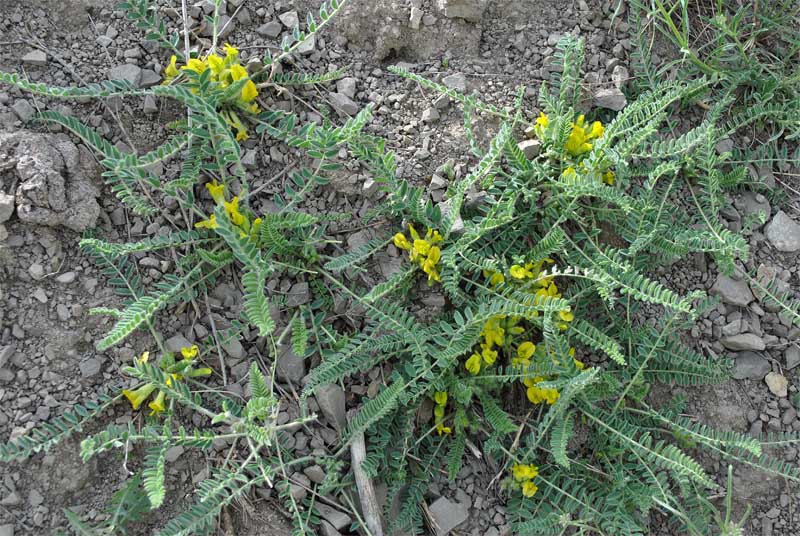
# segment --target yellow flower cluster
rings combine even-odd
[[[444,425],[444,416],[446,404],[447,404],[448,396],[447,392],[444,391],[434,392],[434,396],[433,398],[435,403],[434,414],[437,433],[440,435],[445,434],[451,434],[452,431],[450,427]]]
[[[223,184],[219,184],[215,179],[205,185],[215,203],[224,207],[226,213],[231,222],[240,229],[240,237],[243,238],[249,236],[251,240],[257,240],[262,222],[261,218],[256,218],[251,222],[247,216],[239,211],[239,199],[235,195],[230,202],[226,201],[224,192],[225,188]],[[211,214],[208,219],[195,223],[194,228],[216,229],[218,225],[215,214]]]
[[[410,242],[404,233],[398,233],[394,235],[393,240],[394,245],[400,249],[409,251],[409,257],[412,263],[416,263],[428,276],[428,281],[430,285],[435,281],[440,283],[441,280],[438,268],[441,258],[441,252],[440,247],[436,245],[442,242],[443,238],[437,230],[429,228],[426,233],[425,238],[421,238],[419,234],[413,226],[409,224],[409,233],[411,237]]]
[[[210,375],[212,371],[208,368],[193,368],[193,361],[199,354],[199,348],[195,345],[181,349],[181,354],[185,361],[175,364],[172,359],[163,359],[158,365],[168,373],[166,383],[170,387],[173,381],[178,381],[186,377],[198,377]],[[143,404],[158,387],[152,383],[147,383],[134,390],[125,389],[121,392],[128,400],[135,411]],[[150,416],[155,416],[166,410],[166,393],[160,389],[156,396],[148,405],[151,410]],[[149,359],[149,352],[144,352],[141,357],[137,359],[138,363],[146,363]]]
[[[600,121],[593,121],[590,126],[586,121],[585,115],[581,114],[577,118],[575,122],[571,123],[571,129],[570,134],[564,146],[567,153],[576,159],[593,148],[592,142],[602,137],[605,129]],[[535,120],[534,132],[543,142],[546,138],[546,131],[550,123],[549,117],[541,111],[539,117]],[[583,172],[584,163],[580,162],[578,171],[572,166],[567,167],[561,176],[567,179],[575,178],[579,172]],[[599,174],[600,180],[609,185],[614,185],[615,175],[609,168]]]
[[[538,466],[531,464],[527,465],[515,464],[512,468],[512,473],[514,484],[520,487],[524,496],[529,498],[535,495],[538,490],[538,486],[532,481],[539,475]]]
[[[521,321],[520,317],[497,316],[490,319],[485,324],[481,334],[483,340],[467,360],[465,364],[466,369],[471,375],[476,375],[484,368],[493,365],[498,357],[499,351],[503,348],[506,343],[506,335],[518,335],[524,332],[524,328],[517,324]]]
[[[220,90],[224,90],[233,84],[243,80],[247,80],[242,87],[241,91],[231,100],[224,103],[232,107],[223,110],[222,114],[229,126],[237,131],[236,138],[239,142],[248,138],[247,130],[235,110],[238,109],[255,115],[261,111],[255,101],[259,94],[258,89],[254,82],[249,79],[249,75],[245,67],[241,65],[238,50],[229,44],[224,44],[225,56],[222,57],[213,52],[201,59],[191,57],[184,66],[178,67],[176,55],[171,56],[169,65],[165,69],[165,77],[164,84],[171,83],[183,71],[191,71],[200,75],[209,69],[211,82]]]

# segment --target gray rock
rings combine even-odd
[[[13,215],[15,206],[14,200],[14,196],[0,191],[0,223],[3,223],[9,220],[12,215]]]
[[[231,34],[234,30],[236,26],[236,20],[227,15],[220,15],[218,24],[219,32],[219,38],[223,39]]]
[[[270,21],[260,26],[256,29],[256,33],[262,36],[267,37],[274,38],[280,35],[283,29],[283,27],[281,23],[277,21]]]
[[[800,347],[794,345],[790,345],[786,350],[784,356],[785,356],[786,368],[787,370],[791,370],[800,365]],[[1,362],[0,366],[2,366]]]
[[[138,65],[126,63],[114,67],[109,70],[108,75],[108,80],[123,80],[129,82],[134,87],[139,87],[142,79],[142,70]]]
[[[784,252],[795,252],[800,250],[800,226],[783,211],[779,211],[768,225],[766,226],[765,233],[768,239],[777,250]]]
[[[178,460],[178,458],[182,455],[185,450],[183,446],[179,445],[171,447],[166,451],[165,456],[165,461],[168,463],[173,463]]]
[[[518,148],[522,151],[526,158],[530,160],[534,158],[539,155],[540,151],[541,144],[539,140],[529,139],[518,143]]]
[[[761,194],[748,191],[742,194],[734,203],[737,209],[741,212],[743,217],[747,217],[762,212],[765,214],[766,221],[768,221],[771,215],[771,207],[768,199]]]
[[[8,363],[15,353],[15,346],[12,344],[0,347],[0,368],[4,367],[6,363]]]
[[[28,271],[32,278],[36,280],[42,279],[44,277],[45,273],[44,267],[38,263],[34,263],[29,266]]]
[[[724,302],[742,307],[746,306],[755,299],[748,285],[745,281],[738,281],[720,273],[710,291],[711,295],[719,295]]]
[[[315,398],[320,409],[327,421],[339,431],[343,430],[347,423],[345,401],[345,394],[342,388],[337,384],[327,384],[318,388],[315,393]]]
[[[461,92],[466,92],[467,86],[466,76],[462,73],[456,73],[451,75],[447,76],[442,79],[442,84],[447,87]]]
[[[409,22],[412,29],[417,30],[420,28],[420,24],[424,13],[421,9],[415,6],[411,7]]]
[[[345,115],[352,116],[357,114],[359,110],[359,106],[349,97],[341,93],[332,93],[327,96],[331,104],[340,114]]]
[[[468,509],[461,504],[452,502],[445,497],[441,497],[429,506],[430,515],[435,528],[435,532],[437,536],[446,536],[455,528],[468,519],[469,514]]]
[[[293,285],[289,291],[286,301],[286,305],[289,307],[295,307],[307,303],[311,300],[311,296],[309,286],[307,282],[301,282]]]
[[[715,144],[715,149],[718,154],[730,153],[733,150],[734,144],[733,140],[729,138],[723,138]]]
[[[279,355],[276,364],[276,376],[279,381],[299,384],[300,380],[306,375],[306,365],[304,359],[296,355],[290,346],[285,346]]]
[[[310,481],[319,484],[323,482],[326,478],[326,474],[322,467],[318,465],[313,465],[303,469],[303,473],[308,477]]]
[[[341,530],[349,526],[352,521],[351,517],[345,513],[331,507],[323,503],[318,503],[316,507],[322,518],[328,522],[337,530]]]
[[[616,88],[621,89],[625,86],[630,77],[629,73],[626,67],[622,65],[618,65],[614,67],[611,78],[613,83]]]
[[[482,18],[484,12],[489,0],[437,0],[437,8],[443,13],[445,17],[452,18],[461,18],[469,22],[479,22]]]
[[[227,354],[234,359],[242,359],[246,356],[245,351],[240,341],[236,338],[230,338],[221,345]]]
[[[296,50],[297,53],[303,55],[308,55],[316,50],[316,34],[312,34],[305,39],[298,47]]]
[[[439,112],[433,107],[429,107],[423,111],[421,118],[422,121],[426,123],[431,123],[435,122],[439,120],[440,116]]]
[[[69,271],[61,274],[55,278],[58,283],[65,284],[69,284],[75,281],[77,277],[77,273],[73,271]]]
[[[40,302],[44,304],[45,303],[47,303],[48,299],[46,292],[42,288],[38,288],[33,292],[32,296]]]
[[[36,113],[36,111],[32,105],[26,100],[22,99],[17,99],[11,107],[14,112],[21,121],[26,122],[30,121]]]
[[[448,183],[446,179],[437,173],[434,173],[431,178],[430,185],[430,190],[442,190],[447,188]]]
[[[28,501],[31,506],[35,507],[40,505],[44,503],[44,498],[38,490],[34,488],[30,490],[28,497]]]
[[[758,354],[748,351],[736,354],[735,359],[735,364],[732,373],[733,379],[750,379],[761,380],[771,369],[770,363]]]
[[[157,73],[150,69],[143,69],[140,82],[140,87],[145,88],[149,88],[154,86],[158,84],[162,81],[162,77]]]
[[[15,193],[16,213],[22,222],[51,226],[65,226],[77,232],[81,232],[94,226],[101,210],[96,200],[100,192],[94,182],[100,175],[94,158],[87,149],[77,147],[66,134],[41,134],[23,131],[0,134],[0,161],[5,169],[12,170],[20,180]]]
[[[148,115],[157,113],[159,109],[157,98],[153,95],[149,94],[145,96],[143,104],[143,112]]]
[[[346,96],[351,99],[354,99],[355,97],[357,86],[357,79],[353,77],[346,77],[337,81],[336,84],[337,92]]]
[[[23,63],[32,65],[43,66],[47,64],[47,57],[46,53],[40,50],[34,50],[22,56]]]
[[[287,28],[291,30],[299,25],[299,17],[297,11],[289,11],[279,15],[279,19]]]
[[[603,88],[599,89],[595,92],[593,97],[594,105],[597,107],[609,109],[615,111],[620,111],[627,105],[627,99],[620,89],[615,87],[616,88]]]
[[[174,353],[180,353],[181,349],[185,347],[191,347],[192,343],[183,336],[181,335],[176,335],[166,340],[164,344],[167,351]]]
[[[96,358],[92,357],[81,362],[79,366],[80,371],[83,378],[90,378],[96,375],[100,372],[102,365],[102,361]]]
[[[340,532],[335,529],[331,524],[323,519],[320,523],[320,536],[342,536]]]
[[[775,396],[782,397],[786,397],[788,394],[788,382],[787,378],[780,374],[775,372],[770,372],[765,376],[764,380],[770,390]]]
[[[763,351],[766,347],[766,346],[762,338],[752,333],[746,333],[722,338],[721,342],[724,347],[731,350],[750,350]]]
[[[4,525],[0,525],[0,536],[14,536],[15,532],[15,529],[13,524],[2,524]]]

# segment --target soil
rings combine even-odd
[[[633,73],[632,48],[624,8],[616,14],[608,1],[502,0],[467,2],[487,7],[477,21],[448,18],[438,11],[433,0],[351,0],[333,26],[318,36],[314,52],[297,57],[295,69],[317,73],[348,65],[347,76],[357,79],[351,99],[360,107],[373,102],[377,110],[368,131],[386,138],[398,156],[399,174],[423,185],[447,159],[455,160],[457,177],[472,161],[459,110],[419,87],[389,73],[386,66],[399,63],[431,79],[462,73],[467,90],[479,93],[498,106],[511,106],[518,86],[527,85],[526,104],[533,110],[541,81],[549,78],[555,42],[568,31],[587,38],[586,91],[614,87],[613,74]],[[129,384],[119,369],[153,344],[145,332],[104,353],[94,347],[110,326],[108,318],[86,314],[91,307],[112,307],[122,303],[93,259],[77,247],[82,234],[64,227],[33,225],[15,216],[0,226],[0,357],[0,440],[16,437],[99,391],[115,393]],[[21,72],[32,81],[71,86],[105,80],[111,67],[128,64],[161,74],[169,55],[155,47],[141,45],[140,34],[110,0],[4,0],[0,9],[0,70]],[[689,415],[718,428],[754,433],[800,430],[800,419],[790,400],[800,386],[799,369],[786,366],[800,333],[756,300],[745,307],[723,302],[697,323],[689,344],[707,355],[739,357],[721,343],[730,330],[751,333],[766,343],[760,355],[769,369],[789,379],[788,396],[775,396],[761,378],[737,380],[709,388],[659,388],[652,396],[665,401],[680,391],[690,399]],[[130,471],[123,449],[82,463],[78,436],[23,463],[0,464],[0,535],[55,534],[66,527],[63,509],[68,508],[89,521],[101,522],[109,497],[122,486]],[[136,99],[82,103],[41,100],[0,85],[0,131],[56,132],[52,126],[23,124],[20,101],[40,110],[56,109],[89,123],[120,148],[149,151],[169,135],[164,126],[178,115],[169,103],[158,102],[155,112]],[[737,466],[734,520],[752,505],[745,534],[798,535],[800,524],[800,489],[795,485]],[[487,461],[470,457],[455,482],[437,481],[429,487],[429,503],[441,495],[468,507],[470,516],[452,534],[509,534],[502,500]],[[171,452],[167,480],[169,494],[164,507],[141,520],[134,534],[149,534],[194,501],[190,491],[228,451],[216,448],[207,456],[191,451]],[[225,39],[253,57],[281,40],[256,31],[287,11],[297,10],[301,18],[319,2],[279,0],[229,0],[228,13],[235,16],[232,32]],[[273,490],[265,488],[227,510],[220,523],[220,534],[290,534],[290,527]],[[165,214],[144,219],[131,213],[98,179],[100,213],[94,229],[85,231],[113,242],[155,235],[169,223]],[[243,144],[252,158],[252,189],[262,189],[252,208],[268,211],[271,194],[282,189],[283,171],[298,162],[301,154],[288,147],[262,144],[254,137]],[[800,220],[800,199],[791,178],[800,176],[797,167],[753,170],[777,179],[777,191],[786,193],[768,200],[745,191],[728,219],[731,229],[739,225],[755,204]],[[359,170],[348,170],[303,207],[311,213],[344,212],[363,214],[378,201],[360,189]],[[752,256],[746,268],[769,267],[792,289],[799,289],[798,254],[777,252],[759,225],[750,236]],[[658,273],[673,289],[711,289],[718,277],[712,262],[702,257]],[[157,329],[167,339],[179,334],[193,343],[211,328],[190,310],[161,317]],[[241,295],[223,281],[209,297],[220,322],[236,317]],[[278,104],[301,110],[301,119],[318,119],[324,110],[303,107],[305,103],[329,100],[325,91],[314,89],[282,96]],[[349,249],[377,234],[376,229],[362,229],[347,221],[332,225],[331,232]],[[312,453],[329,443],[331,426],[300,429],[292,438]],[[140,256],[136,267],[146,281],[160,280],[169,257]],[[93,433],[111,422],[124,423],[141,418],[120,403],[84,432]],[[243,393],[241,365],[247,358],[228,355],[229,391]],[[380,279],[395,269],[396,257],[381,255],[367,281]],[[724,485],[728,467],[708,456],[703,464]],[[790,445],[771,453],[789,463],[798,464],[798,447]],[[168,7],[180,9],[180,3],[156,2],[170,29],[178,26]],[[21,59],[35,49],[47,53],[45,64],[32,64]],[[489,137],[494,125],[478,117],[478,137]],[[418,30],[409,23],[412,7],[425,13]],[[671,534],[662,519],[654,519],[652,534]],[[0,167],[0,191],[11,186],[11,178]],[[295,280],[275,281],[278,291],[288,292]],[[423,121],[423,110],[436,109],[439,119]],[[356,405],[361,395],[349,391],[348,405]],[[297,406],[281,407],[288,417],[296,416]],[[255,355],[251,342],[245,340],[245,355]],[[364,375],[361,394],[375,378]]]

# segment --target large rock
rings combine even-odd
[[[746,306],[755,299],[748,285],[745,281],[738,281],[720,273],[710,291],[711,295],[719,295],[724,302],[742,307]]]
[[[139,87],[142,79],[142,69],[136,65],[127,63],[113,67],[109,70],[108,75],[109,80],[123,80],[129,82],[134,87]]]
[[[469,516],[469,511],[467,507],[459,503],[455,503],[442,496],[429,506],[430,515],[434,525],[436,536],[446,536],[456,527],[466,521]]]
[[[621,111],[627,104],[627,100],[622,91],[617,88],[603,88],[596,91],[593,97],[595,107],[597,107],[609,109],[615,111]]]
[[[779,211],[768,225],[766,226],[765,233],[768,239],[777,250],[784,252],[795,252],[800,250],[800,226],[783,211]]]
[[[303,357],[297,356],[292,350],[291,346],[285,346],[278,357],[276,365],[276,375],[279,381],[292,383],[298,385],[300,381],[306,374],[306,366]]]
[[[735,379],[752,379],[759,380],[763,379],[765,375],[771,371],[771,366],[769,362],[758,354],[750,351],[746,351],[740,353],[735,356],[735,364],[731,375]]]
[[[443,13],[445,17],[452,18],[460,18],[472,22],[479,22],[482,18],[484,12],[489,0],[438,0],[437,5],[438,9]]]
[[[328,422],[338,430],[342,431],[347,423],[345,401],[345,394],[342,388],[337,384],[327,384],[316,389],[315,398],[319,407],[321,412]]]
[[[99,195],[99,190],[95,183],[100,174],[93,157],[86,148],[76,146],[66,134],[42,134],[25,131],[16,132],[0,134],[0,191],[4,187],[3,172],[11,172],[16,175],[18,184],[15,195],[17,217],[24,222],[55,227],[64,226],[78,232],[94,227],[101,210],[96,200]]]

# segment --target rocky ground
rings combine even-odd
[[[109,240],[130,240],[159,234],[170,227],[174,206],[154,218],[141,218],[128,211],[100,181],[91,156],[57,129],[26,125],[37,110],[55,109],[81,118],[122,149],[146,151],[168,136],[164,126],[178,113],[167,103],[149,99],[82,103],[46,101],[0,86],[0,439],[14,438],[103,388],[113,392],[127,384],[119,369],[150,344],[145,335],[127,340],[122,346],[99,354],[93,344],[110,326],[104,318],[86,316],[88,308],[118,303],[105,274],[76,244],[87,231]],[[385,66],[397,63],[455,89],[483,94],[496,105],[510,105],[518,85],[528,85],[527,104],[533,109],[539,84],[550,76],[555,43],[566,32],[587,38],[586,98],[611,111],[626,105],[623,92],[630,77],[632,47],[624,7],[615,15],[610,1],[489,0],[351,0],[332,29],[325,32],[297,58],[297,68],[318,72],[348,66],[346,77],[331,85],[329,93],[314,89],[266,99],[271,106],[294,107],[304,120],[320,120],[324,111],[306,104],[324,102],[343,119],[371,102],[377,110],[369,132],[385,137],[399,158],[399,175],[430,185],[432,200],[439,201],[448,182],[435,171],[451,158],[458,178],[471,160],[459,110],[451,103],[385,71]],[[699,287],[719,296],[722,302],[693,328],[691,344],[709,355],[734,357],[736,381],[710,389],[686,389],[693,415],[709,425],[752,433],[800,431],[800,419],[792,399],[800,385],[800,331],[761,300],[758,292],[741,281],[718,275],[710,260],[699,255],[692,263],[663,270],[659,275],[674,288],[688,291]],[[20,72],[33,81],[61,85],[82,84],[119,76],[143,87],[159,83],[168,55],[146,42],[109,0],[5,0],[0,8],[0,69]],[[50,452],[20,464],[4,464],[0,473],[0,536],[51,533],[64,526],[63,508],[69,508],[90,520],[102,520],[104,503],[128,475],[123,451],[81,464],[76,438]],[[767,199],[762,193],[743,192],[726,215],[731,230],[761,209],[768,221],[749,234],[752,256],[745,267],[764,275],[776,274],[788,290],[799,287],[800,201],[796,188],[798,169],[752,169],[787,195]],[[509,534],[493,471],[484,460],[470,457],[455,482],[436,481],[428,492],[429,513],[443,534]],[[252,58],[277,45],[290,24],[317,3],[309,1],[228,0],[223,18],[226,39]],[[741,468],[736,472],[737,510],[754,505],[747,534],[794,535],[800,525],[800,492],[796,486]],[[238,316],[242,296],[230,282],[223,282],[207,296],[207,312],[182,311],[163,317],[158,327],[172,350],[203,339]],[[292,148],[247,140],[245,158],[253,190],[260,190],[253,209],[270,210],[270,198],[302,156]],[[224,443],[206,457],[176,448],[168,454],[168,487],[173,490],[164,508],[141,531],[157,526],[191,501],[190,489],[226,451]],[[341,411],[377,385],[378,369],[348,391],[313,401],[325,416],[321,424],[297,430],[290,440],[299,455],[323,452],[336,438],[335,423]],[[349,168],[303,207],[311,213],[349,212],[362,215],[379,200],[360,168]],[[288,533],[274,493],[265,487],[247,504],[238,504],[222,522],[236,534]],[[226,390],[242,394],[249,360],[259,355],[255,336],[225,345]],[[345,221],[330,228],[344,249],[353,249],[377,233]],[[146,282],[158,280],[174,266],[171,257],[140,256],[135,266]],[[314,362],[282,358],[279,382],[290,394]],[[283,279],[269,283],[298,305],[311,300],[308,281]],[[325,515],[324,535],[347,534],[350,517],[332,507]],[[311,467],[292,476],[297,497],[324,476],[320,467]],[[396,250],[379,255],[371,280],[388,276],[400,266]],[[158,0],[160,11],[172,28],[178,24],[179,3]],[[200,40],[208,33],[199,22],[210,1],[188,6]],[[117,405],[105,422],[136,419],[127,406]],[[796,446],[772,453],[788,462],[799,463]],[[710,457],[705,463],[723,483],[726,467]],[[281,415],[288,421],[299,413],[288,395]],[[478,135],[489,136],[493,125],[479,118]],[[436,295],[422,306],[436,307]]]

